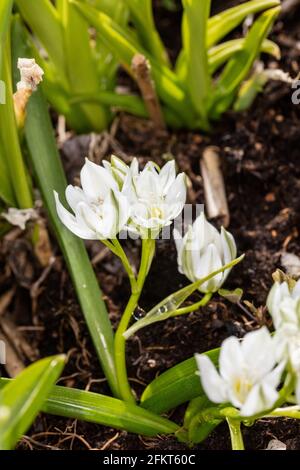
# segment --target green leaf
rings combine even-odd
[[[30,99],[25,129],[25,135],[30,159],[34,174],[43,198],[49,217],[63,253],[89,330],[100,361],[113,393],[118,396],[118,390],[115,371],[113,345],[113,333],[106,308],[99,285],[82,241],[65,228],[58,218],[55,205],[53,191],[56,190],[64,201],[64,193],[67,184],[57,148],[46,102],[40,89]],[[19,22],[15,20],[13,29],[14,47],[14,56],[31,56],[23,39],[21,26]]]
[[[157,30],[156,29],[153,16],[152,4],[151,0],[127,0],[126,4],[130,10],[131,16],[143,46],[157,61],[169,67],[171,65],[165,48]]]
[[[100,83],[96,61],[91,46],[87,23],[85,20],[68,0],[61,0],[60,5],[60,18],[63,28],[63,45],[65,53],[65,63],[69,84],[69,95],[84,93],[94,93],[96,96],[100,88]],[[96,104],[88,103],[81,106],[79,110],[75,107],[72,113],[81,112],[85,118],[86,124],[82,124],[82,130],[88,130],[88,128],[100,131],[106,128],[109,122],[110,113],[108,108]]]
[[[265,86],[269,79],[267,75],[263,71],[258,71],[253,73],[251,77],[243,83],[239,89],[237,97],[234,104],[234,111],[239,112],[245,111],[251,107],[256,98],[258,94],[262,92]]]
[[[28,174],[24,162],[19,140],[18,130],[15,115],[13,99],[13,90],[11,76],[11,58],[10,54],[11,50],[8,34],[4,47],[4,51],[2,65],[2,70],[0,70],[0,79],[5,83],[6,97],[6,105],[0,105],[0,131],[1,151],[0,157],[2,161],[2,170],[6,169],[7,185],[11,186],[10,194],[6,194],[11,202],[15,202],[18,207],[23,209],[32,207],[33,203]],[[12,201],[12,190],[14,196]]]
[[[167,419],[158,416],[136,405],[129,404],[120,400],[110,397],[90,392],[55,385],[52,389],[47,399],[41,408],[43,412],[55,415],[89,422],[148,436],[155,436],[158,434],[170,434],[174,433],[179,429],[178,425]],[[0,379],[0,390],[7,382],[10,383],[7,379]]]
[[[16,202],[10,178],[9,173],[5,159],[5,153],[3,145],[0,138],[0,197],[8,206],[12,207],[16,207]]]
[[[0,392],[0,450],[8,450],[13,449],[20,438],[27,430],[40,410],[53,385],[58,378],[63,368],[65,361],[65,355],[60,355],[47,358],[39,361],[25,369],[16,379],[8,382]]]
[[[243,291],[241,288],[237,288],[233,290],[221,289],[218,290],[218,294],[230,302],[234,304],[239,303],[241,300],[243,295]]]
[[[12,9],[13,1],[14,0],[1,0],[0,7],[0,70],[1,72],[2,65],[1,65],[3,58],[3,54],[2,47],[6,38],[7,30],[8,32],[9,21]]]
[[[186,411],[184,419],[184,427],[188,432],[188,441],[193,444],[200,443],[207,438],[207,436],[223,421],[220,419],[214,419],[208,420],[203,417],[203,413],[206,410],[216,406],[204,395],[193,399],[189,404]]]
[[[185,17],[185,26],[183,29],[183,48],[185,53],[185,57],[187,69],[187,87],[194,107],[199,115],[202,119],[204,127],[209,128],[207,117],[207,110],[209,106],[209,102],[211,95],[211,81],[208,64],[207,45],[207,23],[210,12],[211,0],[183,0],[184,13]]]
[[[216,70],[226,63],[235,53],[242,50],[244,46],[245,42],[244,38],[240,39],[236,39],[224,42],[210,49],[208,54],[209,62],[210,73],[214,74]],[[273,56],[279,61],[281,55],[279,46],[272,41],[265,39],[262,43],[260,52],[269,54]]]
[[[218,274],[226,270],[231,268],[240,262],[244,258],[244,254],[242,256],[225,265],[221,268],[213,272],[201,279],[183,288],[167,297],[149,311],[146,315],[131,326],[123,335],[127,339],[139,330],[154,323],[165,320],[173,316],[182,303],[191,295],[203,284]]]
[[[255,21],[249,32],[245,40],[243,48],[238,52],[234,56],[228,63],[221,75],[216,85],[216,91],[212,106],[212,116],[215,118],[219,117],[232,103],[236,94],[238,87],[248,74],[254,62],[257,58],[263,41],[269,33],[271,27],[281,9],[277,7],[266,11]]]
[[[181,404],[191,400],[204,394],[199,377],[196,373],[198,369],[194,357],[189,359],[178,364],[165,372],[153,380],[146,388],[141,398],[141,406],[158,414],[166,412]],[[205,353],[212,361],[216,366],[218,363],[220,349],[215,349]]]
[[[217,43],[240,24],[241,24],[248,15],[255,14],[273,7],[280,6],[280,0],[253,0],[228,9],[210,18],[208,22],[208,28],[207,47],[210,47]]]
[[[53,63],[54,63],[58,73],[66,78],[67,74],[65,61],[63,33],[63,28],[57,11],[50,0],[16,0],[17,5],[23,18],[37,37],[47,52]]]
[[[142,54],[149,60],[157,91],[161,100],[176,113],[180,116],[186,126],[193,126],[194,122],[194,117],[187,103],[187,97],[180,82],[174,73],[166,67],[160,64],[135,41],[130,33],[119,25],[106,15],[87,5],[84,5],[76,1],[71,0],[85,18],[96,28],[103,42],[106,46],[119,61],[129,74],[133,75],[131,68],[132,59],[137,54]]]

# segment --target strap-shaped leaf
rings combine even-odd
[[[6,37],[7,29],[8,31],[9,19],[12,8],[13,0],[1,0],[0,7],[0,71],[1,69],[1,65],[3,54],[3,49],[2,51],[4,41]]]
[[[31,191],[28,174],[24,162],[19,140],[17,125],[15,115],[13,99],[13,90],[11,76],[11,58],[10,53],[11,51],[9,34],[7,34],[6,42],[3,48],[3,52],[2,68],[0,71],[0,78],[5,85],[5,94],[6,100],[5,105],[0,105],[0,129],[1,151],[0,157],[2,161],[2,169],[6,169],[6,175],[10,182],[10,186],[14,196],[14,200],[19,208],[30,208],[33,204]]]
[[[55,189],[64,200],[65,189],[67,184],[55,140],[52,126],[48,111],[48,107],[40,89],[34,93],[29,102],[25,130],[26,141],[29,152],[29,157],[37,183],[41,192],[46,209],[68,266],[79,301],[99,358],[113,393],[118,396],[118,389],[115,372],[113,345],[113,333],[102,294],[82,240],[76,237],[62,225],[57,215],[53,193]],[[22,39],[22,25],[15,20],[13,30],[13,42],[14,64],[19,56],[30,56],[27,45]]]
[[[240,84],[247,76],[254,62],[257,58],[263,41],[269,33],[271,26],[280,12],[280,8],[276,7],[265,12],[257,19],[251,28],[246,38],[242,49],[235,54],[233,58],[229,61],[216,85],[216,90],[214,100],[212,106],[212,116],[216,118],[220,116],[231,104],[234,99],[235,95]]]
[[[130,10],[131,16],[140,38],[143,45],[158,62],[162,63],[168,67],[170,66],[168,55],[157,30],[155,26],[153,15],[152,4],[152,0],[127,0],[126,4]]]
[[[68,0],[60,0],[60,19],[63,29],[63,45],[65,53],[65,63],[69,84],[69,94],[72,96],[79,93],[94,93],[96,96],[100,88],[100,82],[96,63],[90,41],[88,29],[88,24],[85,20]],[[110,115],[109,108],[91,103],[86,104],[82,104],[78,110],[78,106],[74,108],[73,113],[79,113],[83,114],[83,119],[87,123],[82,125],[82,131],[92,129],[100,131],[106,128],[109,122]]]
[[[51,414],[90,422],[120,429],[139,434],[150,436],[154,436],[158,434],[170,434],[174,433],[179,429],[178,425],[171,421],[155,414],[136,405],[129,404],[120,400],[91,392],[59,386],[54,386],[42,407],[42,411]],[[7,383],[11,383],[6,379],[0,379],[0,390]]]
[[[65,360],[65,355],[60,355],[47,358],[39,361],[25,369],[17,378],[7,383],[0,392],[0,450],[8,450],[14,448],[19,439],[27,430],[40,410],[43,403],[60,374],[63,368]]]
[[[210,18],[208,22],[208,30],[207,45],[209,48],[218,42],[230,32],[243,22],[248,15],[257,13],[280,5],[280,0],[253,0],[228,9]]]
[[[183,0],[184,13],[186,21],[186,26],[183,30],[183,48],[185,53],[185,57],[187,69],[187,86],[193,105],[197,111],[198,115],[202,117],[203,126],[208,128],[207,111],[209,107],[209,102],[211,95],[211,81],[208,64],[207,43],[207,29],[208,19],[210,12],[211,0]]]
[[[245,43],[245,38],[241,39],[236,39],[225,42],[213,47],[209,51],[209,63],[210,73],[212,74],[219,68],[223,65],[237,52],[242,50]],[[268,54],[274,56],[277,60],[280,59],[281,54],[280,49],[278,45],[272,41],[265,39],[262,43],[260,52]]]
[[[158,414],[166,412],[181,404],[191,400],[204,394],[199,377],[196,373],[197,371],[197,366],[194,357],[189,359],[178,364],[165,372],[153,380],[146,388],[141,398],[141,406],[142,406]],[[217,366],[219,355],[219,348],[205,353],[212,361]]]
[[[51,0],[15,0],[22,16],[33,32],[34,32],[56,66],[60,73],[66,77],[65,58],[64,51],[63,28],[57,11],[51,2]]]

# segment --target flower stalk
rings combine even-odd
[[[135,399],[132,393],[127,375],[125,350],[126,348],[126,340],[123,335],[127,329],[133,314],[137,306],[149,269],[153,256],[153,246],[155,246],[155,240],[150,238],[148,239],[142,239],[142,251],[140,269],[137,277],[135,289],[133,290],[125,310],[123,314],[115,336],[115,357],[117,376],[121,397],[126,401],[133,403],[135,403]]]

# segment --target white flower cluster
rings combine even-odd
[[[163,227],[170,225],[175,218],[182,212],[186,199],[186,185],[184,172],[176,176],[175,160],[166,163],[162,169],[152,162],[147,163],[144,169],[139,171],[138,159],[134,159],[129,167],[122,161],[113,155],[110,162],[104,162],[102,167],[87,160],[81,171],[80,177],[82,188],[69,185],[66,190],[66,199],[74,214],[65,209],[59,200],[58,194],[55,193],[57,212],[64,225],[75,234],[84,239],[114,239],[121,230],[126,229],[134,232],[142,236],[149,232],[155,237]]]
[[[235,337],[228,338],[222,344],[220,354],[218,371],[209,358],[205,355],[196,354],[196,359],[204,391],[212,402],[219,403],[230,403],[240,410],[241,416],[250,417],[271,409],[275,406],[276,402],[279,397],[278,388],[282,380],[282,376],[285,369],[294,376],[296,401],[300,404],[300,280],[291,288],[287,282],[275,282],[268,296],[267,305],[276,330],[272,337],[266,327],[247,333],[241,342]]]

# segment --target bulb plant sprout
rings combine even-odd
[[[211,16],[211,0],[183,0],[182,33],[182,48],[173,67],[154,23],[151,0],[130,0],[126,2],[133,27],[129,24],[121,24],[100,8],[96,9],[86,1],[70,0],[72,5],[97,31],[102,42],[131,76],[139,82],[133,67],[134,58],[139,55],[144,56],[148,64],[160,102],[165,120],[172,127],[209,130],[213,121],[220,118],[225,111],[235,105],[236,99],[240,102],[242,98],[239,92],[245,80],[251,76],[253,65],[262,52],[279,58],[280,54],[279,47],[267,38],[271,28],[280,10],[280,0],[252,0],[223,11],[215,16]],[[236,39],[227,39],[226,36],[242,24],[247,16],[256,14],[254,23],[244,37]],[[128,98],[128,104],[131,100],[133,113],[137,97]],[[94,102],[98,97],[94,96]]]

